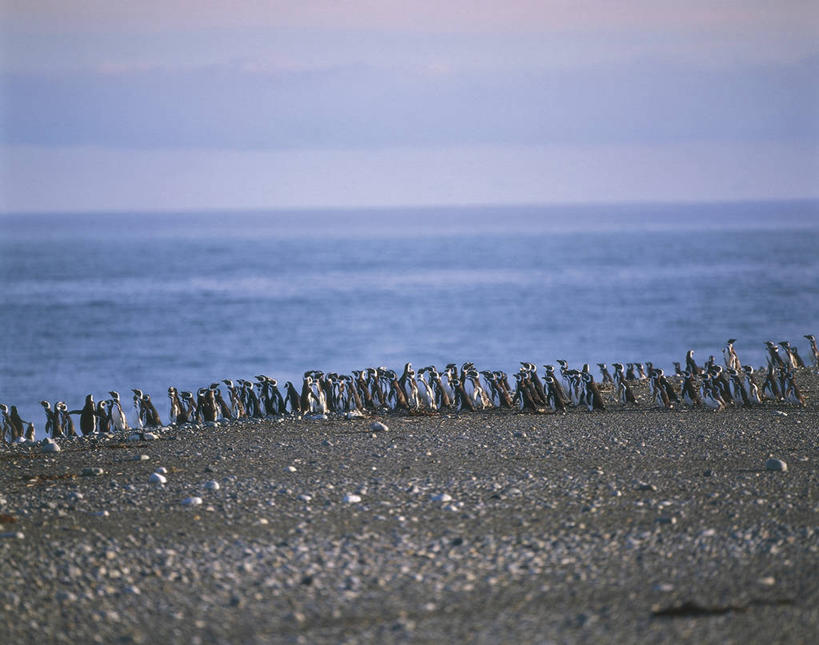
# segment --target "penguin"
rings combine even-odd
[[[75,426],[70,414],[66,403],[62,401],[58,401],[55,406],[55,409],[59,412],[60,422],[65,436],[69,438],[73,438],[77,437]]]
[[[737,340],[732,338],[727,341],[726,346],[723,350],[724,360],[726,367],[740,371],[742,366],[732,344]]]
[[[101,434],[108,434],[110,431],[110,422],[107,404],[105,400],[102,400],[97,403],[96,411],[97,421],[97,432]]]
[[[566,414],[566,409],[565,402],[558,393],[557,387],[557,383],[554,377],[547,375],[544,379],[544,385],[546,389],[547,405],[555,412]]]
[[[717,392],[712,382],[711,375],[705,374],[702,379],[700,395],[703,405],[715,411],[724,410],[725,404]]]
[[[221,381],[225,384],[228,390],[231,403],[231,414],[232,418],[237,419],[245,418],[246,414],[242,400],[232,380],[228,379]]]
[[[778,381],[775,376],[773,364],[769,361],[768,365],[768,369],[762,388],[763,397],[778,401],[782,399],[782,393]]]
[[[765,344],[767,348],[770,357],[770,361],[774,367],[783,368],[785,364],[782,358],[779,354],[779,348],[771,341],[766,341]]]
[[[625,375],[626,381],[634,381],[638,380],[638,376],[636,372],[635,367],[633,363],[627,363]]]
[[[745,407],[749,407],[751,403],[745,390],[743,379],[735,368],[729,368],[728,372],[729,390],[733,399],[737,404],[741,403]]]
[[[80,430],[83,436],[95,433],[97,428],[97,412],[92,393],[86,396],[84,407],[80,410],[74,410],[70,411],[70,414],[80,414]]]
[[[675,376],[684,377],[684,374],[679,361],[675,361],[674,360],[673,365],[675,369]]]
[[[453,377],[449,382],[455,393],[456,409],[461,412],[465,409],[473,412],[476,411],[473,401],[466,391],[460,379]]]
[[[540,406],[546,405],[547,398],[544,386],[537,373],[537,368],[535,364],[526,362],[521,362],[522,367],[526,370],[535,393],[535,401]]]
[[[427,410],[434,412],[438,410],[435,393],[432,387],[426,380],[424,367],[417,371],[416,379],[420,387],[418,388],[419,394],[419,400]]]
[[[435,401],[436,405],[439,410],[454,408],[454,399],[450,390],[444,384],[442,376],[434,365],[425,368],[430,375],[430,384],[433,388],[435,393]]]
[[[679,403],[680,400],[671,382],[666,377],[662,368],[655,370],[657,374],[657,380],[659,385],[665,392],[671,404]]]
[[[613,384],[613,380],[609,372],[605,363],[597,363],[601,373],[602,384]]]
[[[694,353],[694,349],[689,349],[686,354],[686,370],[691,373],[692,376],[698,376],[702,374],[702,369],[698,366],[693,357]]]
[[[291,414],[296,415],[302,414],[301,401],[299,394],[292,383],[288,380],[285,384],[285,397],[286,405],[289,405]]]
[[[733,404],[737,403],[732,396],[730,384],[721,366],[717,365],[713,365],[709,372],[711,382],[715,392],[725,404]]]
[[[4,443],[12,441],[12,427],[11,425],[8,406],[4,404],[0,404],[0,442]]]
[[[216,421],[217,414],[216,403],[211,391],[207,388],[199,388],[197,391],[197,407],[202,419],[206,423],[212,423]]]
[[[61,425],[59,410],[51,408],[51,404],[47,401],[44,400],[39,403],[43,406],[46,417],[46,423],[44,427],[44,433],[54,439],[63,436],[62,423]]]
[[[216,405],[224,419],[230,419],[232,416],[231,411],[224,399],[219,388],[218,382],[210,385],[210,389],[215,399]],[[278,398],[281,398],[280,394]]]
[[[793,371],[786,368],[783,380],[784,384],[783,391],[783,395],[786,401],[800,405],[802,407],[806,407],[806,401],[796,383]]]
[[[144,412],[144,407],[142,404],[142,400],[143,394],[141,390],[131,388],[134,395],[133,399],[133,403],[136,413],[135,422],[135,427],[139,429],[143,428],[145,423]]]
[[[15,442],[24,437],[27,427],[32,427],[34,425],[29,422],[22,420],[15,405],[10,406],[9,420],[12,431],[12,442]]]
[[[616,400],[621,404],[631,403],[635,405],[639,405],[630,386],[625,377],[624,366],[620,363],[612,363],[615,369],[615,373],[613,378],[614,382],[614,387]]]
[[[362,404],[360,408],[363,410],[374,411],[376,408],[373,398],[362,370],[352,370],[352,381],[354,389]]]
[[[197,424],[201,422],[198,406],[192,392],[188,391],[181,391],[180,396],[182,401],[187,407],[182,416],[178,417],[177,424],[190,423]]]
[[[525,369],[521,369],[518,373],[514,375],[516,382],[516,389],[513,401],[517,401],[517,406],[519,411],[524,412],[528,410],[532,412],[539,412],[538,405],[535,399],[535,392],[530,380],[529,374]]]
[[[141,403],[145,410],[146,427],[161,427],[162,423],[158,412],[152,402],[149,394],[146,393],[142,395]]]
[[[795,369],[807,367],[799,355],[798,350],[795,346],[793,346],[786,340],[779,343],[783,348],[788,356],[791,368]]]
[[[661,407],[668,409],[672,409],[673,405],[670,400],[666,391],[659,381],[659,371],[653,371],[650,376],[650,383],[653,401]]]
[[[306,413],[315,414],[318,407],[318,402],[316,401],[312,386],[312,376],[305,376],[303,379],[302,389],[300,399],[300,409]]]
[[[109,405],[109,415],[114,429],[120,433],[129,429],[127,418],[122,407],[119,393],[116,391],[109,391],[109,395],[112,397],[111,402]]]
[[[694,382],[694,377],[687,369],[683,374],[684,379],[681,392],[682,401],[688,406],[695,407],[701,405],[702,403],[698,390]]]
[[[184,416],[183,406],[178,394],[177,389],[173,386],[168,387],[168,396],[170,401],[169,420],[169,424],[177,424],[184,423],[184,421],[180,421],[180,416]]]
[[[545,372],[545,377],[551,377],[553,381],[552,387],[554,388],[556,396],[560,399],[564,410],[569,405],[570,399],[563,386],[556,376],[554,366],[550,364],[544,364]]]
[[[817,346],[817,342],[815,336],[811,334],[803,335],[809,341],[813,357],[814,367],[819,368],[819,346]]]
[[[415,377],[416,376],[411,363],[406,362],[401,376],[397,379],[404,393],[411,410],[418,410],[420,403],[418,386]]]
[[[759,388],[754,380],[753,375],[754,371],[753,367],[749,365],[745,365],[743,368],[744,375],[743,384],[743,388],[750,403],[755,404],[762,404],[762,399]]]
[[[585,403],[589,411],[597,410],[604,411],[606,408],[599,390],[590,372],[584,371],[581,376],[583,383],[583,387],[585,395]]]

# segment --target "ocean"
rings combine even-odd
[[[764,364],[764,340],[791,340],[808,358],[807,333],[819,334],[819,201],[653,205],[529,206],[275,212],[9,214],[0,216],[0,402],[17,405],[24,419],[33,420],[40,436],[44,418],[39,400],[65,400],[71,409],[80,407],[89,392],[98,400],[116,388],[130,407],[130,389],[135,386],[151,394],[163,417],[167,417],[167,386],[191,390],[224,378],[250,378],[258,374],[299,382],[305,369],[343,372],[381,364],[400,370],[407,360],[417,366],[472,361],[479,367],[515,372],[520,360],[542,364],[565,358],[570,364],[650,361],[669,370],[692,347],[699,362],[714,354],[733,336],[742,362]]]

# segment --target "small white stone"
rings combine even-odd
[[[436,502],[450,502],[453,498],[447,493],[442,493],[438,494],[434,494],[430,496],[431,501]]]
[[[60,452],[61,450],[60,446],[51,440],[46,440],[49,442],[43,444],[41,448],[41,452],[46,453],[53,453]]]
[[[144,440],[147,441],[153,441],[157,439],[158,439],[158,435],[155,434],[150,432],[146,432],[144,435]]]
[[[374,432],[385,432],[389,430],[388,426],[381,422],[375,421],[370,424],[370,429]]]
[[[343,501],[346,503],[359,503],[362,501],[362,497],[358,495],[354,494],[348,494],[344,496]]]
[[[290,465],[290,466],[287,467],[287,470],[290,472],[296,472],[297,470],[295,466]]]
[[[19,531],[15,532],[11,531],[13,532],[8,532],[0,533],[0,539],[24,539],[24,533]]]
[[[204,484],[204,488],[207,490],[215,491],[220,489],[220,485],[217,481],[213,480],[210,480]]]
[[[787,472],[788,467],[785,461],[779,459],[773,458],[769,458],[765,463],[766,470],[770,471]]]
[[[146,461],[150,460],[150,456],[145,454],[142,454],[138,455],[134,455],[132,459],[135,461]]]
[[[310,495],[306,494],[302,494],[298,496],[298,499],[305,502],[309,502],[313,499]]]
[[[182,500],[182,505],[187,506],[197,506],[202,505],[203,501],[201,497],[193,496],[194,497],[189,497]]]
[[[775,577],[770,576],[769,576],[758,579],[758,583],[764,586],[774,586],[776,583]]]
[[[166,477],[158,472],[154,472],[149,478],[149,482],[155,484],[164,484],[167,482]]]
[[[167,468],[163,466],[159,466],[155,471],[156,473],[163,474],[163,475],[168,473]]]
[[[126,441],[131,442],[141,441],[142,437],[141,433],[137,432],[133,432],[127,436]]]

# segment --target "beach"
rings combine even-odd
[[[648,404],[643,390],[640,407],[610,406],[604,413],[575,409],[564,415],[497,411],[433,415],[381,415],[358,419],[266,419],[199,428],[168,428],[149,441],[128,441],[126,435],[61,443],[61,452],[47,453],[39,446],[0,449],[0,643],[103,643],[610,642],[810,642],[819,631],[819,500],[817,496],[819,377],[804,369],[796,376],[808,406],[769,402],[754,408],[662,410]],[[149,481],[161,467],[164,485]],[[372,430],[374,420],[389,428]]]

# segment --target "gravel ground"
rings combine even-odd
[[[0,450],[0,643],[143,643],[392,642],[813,642],[819,632],[819,548],[817,484],[819,378],[804,371],[797,379],[810,401],[805,409],[783,404],[719,412],[614,408],[601,414],[575,410],[564,416],[492,412],[445,416],[384,416],[388,431],[370,431],[373,419],[275,420],[198,429],[168,429],[153,441],[128,442],[121,438],[61,443],[62,452],[44,454],[39,446]],[[787,463],[786,472],[765,469],[771,456]],[[166,484],[150,483],[151,475],[162,467]]]

